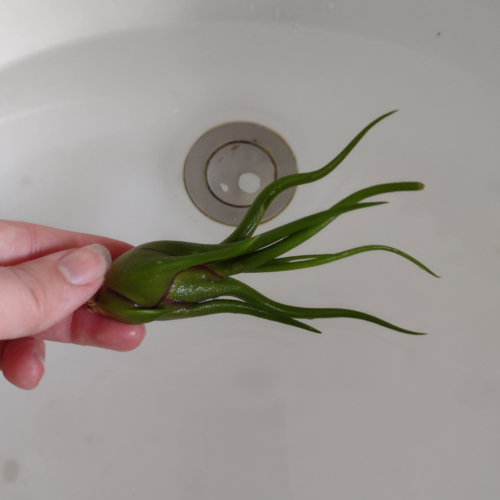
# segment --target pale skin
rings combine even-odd
[[[123,352],[133,350],[140,345],[145,335],[144,325],[127,325],[87,311],[85,304],[101,286],[110,261],[131,248],[129,244],[108,238],[63,230],[33,224],[0,220],[0,369],[8,381],[22,389],[33,389],[38,385],[45,372],[45,341],[51,341],[104,348]]]

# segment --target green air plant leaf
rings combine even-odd
[[[417,335],[421,333],[402,328],[373,316],[349,309],[294,307],[271,300],[232,276],[243,273],[263,273],[303,269],[321,265],[362,253],[377,250],[393,253],[415,264],[431,275],[436,276],[433,272],[413,257],[397,249],[382,245],[367,245],[332,254],[307,255],[283,257],[285,253],[297,247],[323,229],[339,216],[361,209],[382,205],[387,202],[364,202],[368,198],[387,193],[420,190],[425,186],[418,182],[402,182],[376,185],[358,191],[334,204],[331,208],[302,218],[255,236],[255,232],[272,201],[284,190],[321,179],[334,170],[373,126],[396,111],[392,111],[379,117],[362,130],[332,161],[319,170],[287,176],[275,181],[262,190],[248,210],[242,221],[229,237],[219,244],[204,244],[176,241],[156,241],[138,246],[125,253],[114,261],[100,290],[87,304],[89,310],[129,324],[137,324],[160,320],[178,319],[222,313],[246,314],[319,333],[317,329],[298,320],[306,319],[343,317],[360,319],[400,332]]]

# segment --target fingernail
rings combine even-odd
[[[107,248],[99,244],[93,244],[88,246],[74,250],[64,256],[57,264],[61,272],[68,282],[74,285],[84,285],[89,284],[103,276],[107,271],[111,264],[111,256]]]

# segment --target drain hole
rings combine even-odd
[[[204,213],[217,221],[236,226],[242,219],[248,208],[263,189],[277,178],[297,173],[295,157],[289,147],[281,137],[267,128],[252,123],[238,122],[222,125],[210,130],[198,139],[187,156],[184,175],[187,190],[194,204]],[[282,211],[292,198],[295,189],[290,189],[276,197],[262,220],[267,220]]]
[[[249,207],[260,192],[261,185],[264,187],[276,179],[276,167],[269,154],[256,144],[238,141],[229,143],[216,150],[208,161],[206,176],[207,183],[214,196],[222,202],[235,207]]]
[[[248,194],[252,194],[257,192],[260,188],[261,184],[261,180],[259,176],[253,173],[243,173],[245,174],[240,175],[239,179],[238,184],[241,190]]]

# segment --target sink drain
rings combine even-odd
[[[209,217],[225,224],[236,225],[241,221],[248,208],[263,189],[277,178],[297,173],[296,160],[290,148],[282,138],[270,129],[253,123],[237,122],[220,125],[210,130],[198,139],[187,156],[184,175],[187,191],[194,204]],[[295,189],[289,189],[278,196],[270,206],[263,219],[268,220],[283,210],[292,198]]]

